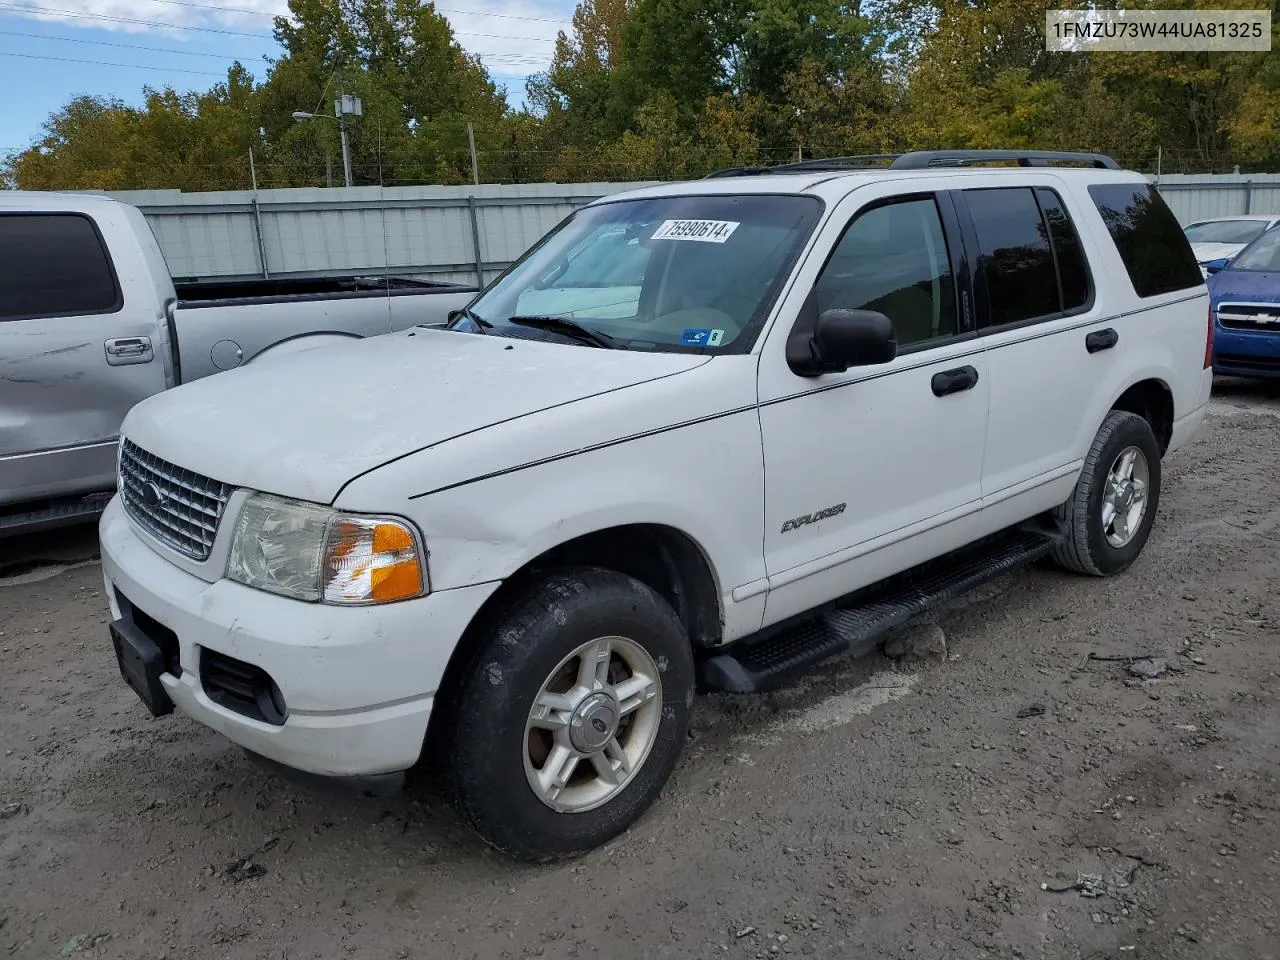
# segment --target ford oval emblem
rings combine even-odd
[[[154,509],[159,507],[166,501],[166,496],[156,483],[152,482],[146,482],[141,489],[141,500],[146,507]]]

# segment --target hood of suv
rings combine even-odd
[[[133,408],[121,432],[145,450],[180,467],[234,485],[315,502],[330,503],[348,481],[387,462],[471,432],[550,408],[689,370],[707,361],[700,355],[602,350],[583,346],[423,329],[307,351],[208,377],[151,398]]]

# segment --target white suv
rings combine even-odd
[[[562,223],[442,329],[421,328],[252,366],[178,388],[137,405],[124,423],[117,495],[101,520],[102,556],[122,674],[157,716],[176,708],[276,764],[333,777],[396,775],[439,751],[460,811],[490,843],[521,858],[546,859],[595,847],[625,829],[658,796],[683,747],[696,687],[751,693],[840,652],[870,648],[883,630],[982,581],[1041,557],[1094,576],[1122,572],[1140,554],[1157,513],[1162,457],[1189,441],[1202,419],[1211,389],[1209,298],[1179,224],[1145,178],[1094,155],[986,151],[811,162],[637,190],[585,206]]]

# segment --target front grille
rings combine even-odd
[[[202,561],[208,558],[231,490],[229,485],[176,466],[145,451],[131,441],[125,440],[120,459],[120,492],[123,505],[131,517],[154,537],[188,557]]]
[[[279,690],[268,674],[261,668],[205,647],[200,656],[200,677],[203,690],[212,701],[236,713],[257,720],[279,726],[285,722],[287,711]]]
[[[1227,329],[1259,331],[1280,334],[1280,304],[1269,305],[1224,303],[1219,306],[1217,314],[1220,325]]]

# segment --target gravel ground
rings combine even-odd
[[[476,842],[441,801],[423,793],[379,799],[305,791],[261,770],[216,735],[178,716],[152,722],[118,676],[105,630],[107,611],[90,533],[60,534],[56,567],[27,569],[48,540],[0,544],[0,784],[0,955],[27,958],[489,958],[558,957],[1105,958],[1280,958],[1280,708],[1280,498],[1280,389],[1221,382],[1201,438],[1168,462],[1159,519],[1144,558],[1125,576],[1097,581],[1040,568],[1006,578],[908,631],[915,653],[899,663],[877,655],[827,666],[773,696],[701,699],[688,752],[663,798],[625,837],[574,862],[547,868],[516,867]],[[1124,657],[1162,657],[1168,670],[1154,680],[1137,680]]]

